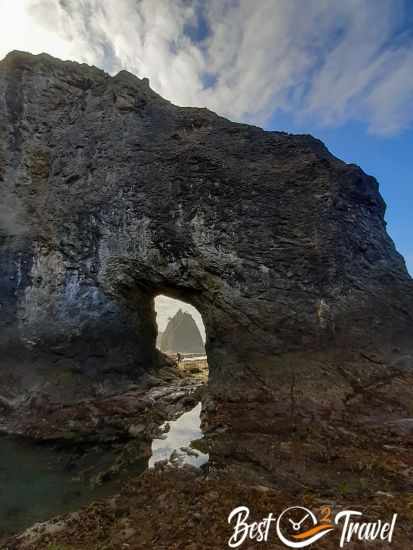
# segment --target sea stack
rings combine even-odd
[[[160,349],[164,352],[199,354],[205,354],[205,347],[199,330],[191,314],[180,309],[169,321],[167,326],[160,340]]]

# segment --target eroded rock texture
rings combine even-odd
[[[36,383],[33,372],[44,373],[49,384],[62,372],[76,372],[90,376],[132,376],[158,361],[153,297],[160,293],[190,302],[201,312],[206,328],[211,387],[217,394],[259,398],[272,386],[271,402],[295,411],[312,401],[319,390],[333,404],[364,384],[363,376],[389,375],[391,364],[411,365],[413,286],[404,263],[387,234],[384,219],[385,206],[374,178],[332,156],[321,142],[308,135],[290,135],[228,121],[205,109],[176,107],[151,90],[148,82],[123,71],[113,78],[93,67],[14,51],[0,63],[0,184],[1,188],[0,337],[3,379],[26,388]],[[333,356],[345,360],[347,367],[331,367]],[[61,398],[68,397],[69,376],[62,384]],[[340,384],[340,392],[326,392]]]

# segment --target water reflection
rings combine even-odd
[[[200,442],[203,436],[200,426],[201,403],[198,403],[192,410],[181,415],[177,420],[164,424],[163,429],[169,427],[169,429],[162,438],[154,439],[152,443],[152,455],[149,462],[149,467],[152,468],[157,462],[164,461],[168,461],[178,465],[188,464],[199,468],[208,462],[209,455],[201,450]]]
[[[19,531],[37,522],[46,520],[55,515],[76,510],[92,500],[114,492],[115,488],[113,483],[100,485],[95,483],[97,473],[112,465],[114,454],[110,451],[104,451],[100,448],[89,450],[87,454],[77,456],[72,450],[58,449],[48,446],[34,445],[20,439],[4,437],[0,437],[0,536]]]
[[[118,449],[97,447],[76,451],[72,448],[37,445],[25,440],[0,436],[0,537],[21,531],[37,522],[45,521],[54,516],[74,511],[100,497],[112,495],[118,491],[124,479],[132,475],[138,475],[162,460],[166,460],[177,465],[190,464],[199,468],[208,462],[209,455],[202,450],[203,436],[200,426],[201,403],[190,411],[181,415],[177,420],[163,425],[164,429],[170,430],[161,438],[152,441],[152,456],[148,464],[147,454],[143,452],[149,443],[136,439],[127,444],[119,444]],[[131,457],[116,474],[102,477],[102,473],[109,472],[119,456],[128,449],[133,451]]]

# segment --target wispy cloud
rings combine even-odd
[[[386,135],[396,134],[413,123],[413,34],[407,23],[409,0],[348,0],[344,2],[287,0],[207,0],[49,0],[0,0],[0,57],[12,49],[22,49],[35,52],[46,51],[54,55],[95,64],[113,73],[123,68],[150,78],[152,88],[179,105],[204,105],[230,118],[264,124],[277,112],[285,112],[298,118],[324,125],[338,125],[350,120],[363,120],[371,133]]]

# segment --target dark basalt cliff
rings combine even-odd
[[[205,109],[176,107],[151,90],[148,82],[123,71],[113,78],[98,69],[41,55],[13,52],[0,62],[0,335],[2,383],[29,389],[37,384],[36,372],[49,382],[64,368],[88,376],[132,376],[158,362],[153,297],[160,293],[189,302],[200,310],[206,327],[211,389],[225,398],[229,392],[258,400],[269,392],[272,406],[294,408],[309,408],[318,392],[333,408],[339,399],[361,393],[379,378],[385,379],[396,365],[410,366],[413,343],[413,283],[385,228],[385,206],[374,178],[332,156],[321,142],[308,135],[291,135],[228,121]],[[68,379],[60,398],[70,396]]]

